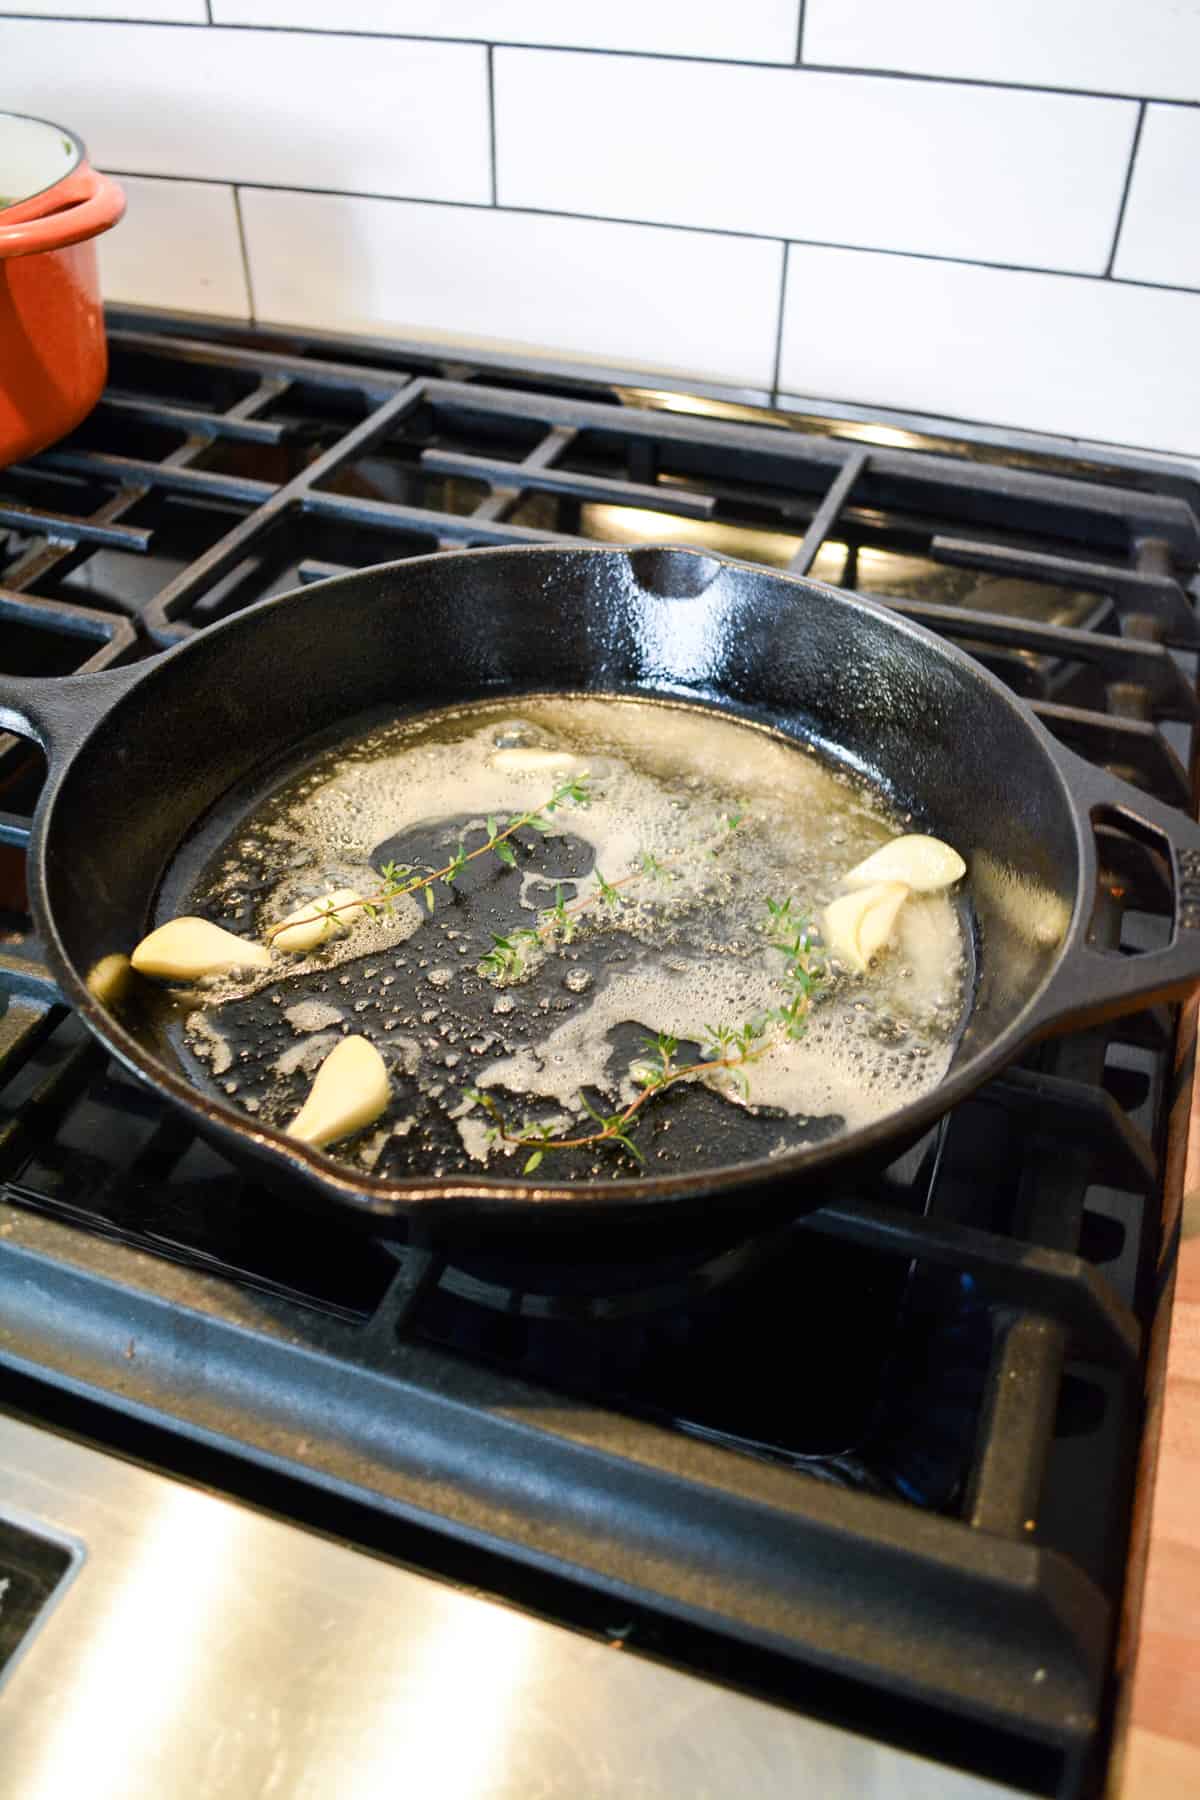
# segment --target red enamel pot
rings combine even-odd
[[[94,238],[120,221],[126,204],[121,188],[89,166],[83,144],[72,133],[50,122],[0,111],[0,467],[24,457],[63,436],[89,412],[102,391],[107,374],[107,349]]]

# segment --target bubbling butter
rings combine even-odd
[[[544,806],[560,783],[586,778],[589,804],[560,803],[550,837],[519,831],[517,867],[502,871],[490,855],[472,863],[473,892],[436,888],[433,913],[412,894],[375,919],[356,906],[328,938],[276,959],[277,971],[231,972],[198,996],[215,1027],[227,1018],[238,1047],[239,1092],[257,1095],[263,1116],[285,1125],[295,1108],[295,1077],[327,1049],[318,1032],[343,1019],[398,1077],[385,1097],[373,1072],[369,1164],[385,1174],[394,1151],[407,1169],[515,1172],[467,1090],[486,1091],[516,1124],[525,1110],[579,1136],[585,1089],[625,1105],[638,1092],[633,1061],[614,1056],[613,1035],[634,1026],[696,1044],[714,1027],[758,1019],[787,998],[786,955],[769,945],[768,897],[825,926],[817,951],[828,963],[803,1038],[769,1029],[748,1075],[749,1093],[717,1069],[698,1078],[733,1106],[852,1131],[927,1093],[946,1073],[964,1010],[968,958],[958,899],[932,877],[954,866],[917,846],[926,878],[847,889],[847,878],[888,858],[889,846],[915,836],[868,784],[799,743],[696,706],[575,695],[476,705],[382,727],[318,759],[283,786],[214,858],[199,897],[205,908],[261,934],[282,918],[316,926],[314,903],[343,889],[370,896],[386,855],[442,867],[462,841],[468,853],[487,841],[489,825]],[[519,979],[490,980],[479,968],[494,930],[537,929],[556,899],[571,910],[575,942],[550,934],[528,949]],[[858,909],[857,957],[827,924],[836,907]],[[653,1138],[655,1099],[639,1113],[639,1130]],[[363,1163],[364,1150],[338,1138],[336,1153]]]

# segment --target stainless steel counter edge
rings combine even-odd
[[[819,1796],[827,1800],[996,1800],[1013,1792],[771,1706],[369,1556],[0,1414],[0,1513],[84,1549],[0,1688],[0,1800],[65,1800],[85,1791],[92,1800],[210,1800],[393,1799],[398,1791],[443,1800],[630,1797]]]

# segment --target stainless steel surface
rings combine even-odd
[[[11,1418],[0,1416],[0,1511],[82,1543],[85,1554],[0,1691],[0,1795],[5,1800],[200,1800],[359,1800],[406,1795],[428,1800],[538,1800],[539,1796],[592,1797],[821,1796],[821,1800],[994,1800],[1013,1791],[904,1755],[396,1567]]]

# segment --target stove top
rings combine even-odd
[[[1041,1794],[1090,1793],[1103,1766],[1148,1334],[1171,1250],[1161,1231],[1176,1021],[1161,1008],[1041,1046],[963,1105],[885,1174],[832,1193],[822,1210],[762,1235],[617,1263],[442,1255],[336,1232],[251,1186],[97,1049],[53,991],[24,916],[23,854],[42,767],[28,747],[4,736],[0,757],[0,1405],[599,1636],[818,1717]],[[128,313],[113,318],[111,383],[95,413],[66,443],[0,476],[0,657],[7,672],[73,673],[146,655],[260,598],[345,569],[464,544],[577,540],[686,541],[873,594],[964,645],[1004,677],[1071,747],[1181,806],[1192,801],[1200,470],[1187,463],[854,415],[783,415],[620,379],[484,362],[449,351],[292,339]],[[1167,895],[1150,855],[1110,833],[1096,920],[1110,945],[1158,942]]]

